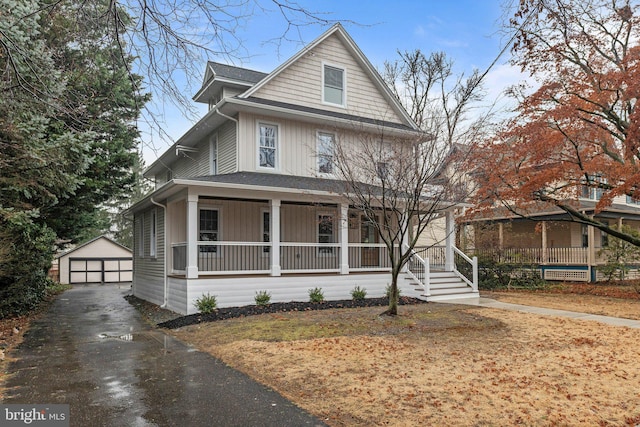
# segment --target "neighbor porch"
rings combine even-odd
[[[475,223],[465,226],[460,234],[461,245],[465,248],[465,252],[476,255],[480,258],[488,258],[501,263],[518,263],[536,266],[540,269],[541,276],[546,280],[560,280],[594,282],[603,279],[603,275],[598,271],[598,267],[606,264],[606,256],[604,252],[609,245],[609,235],[592,226],[556,220],[552,217],[539,221],[513,219],[481,224]],[[640,220],[626,218],[603,212],[598,219],[616,225],[619,229],[624,225],[640,230]],[[631,272],[632,276],[640,274],[636,266]]]

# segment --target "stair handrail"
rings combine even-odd
[[[471,258],[455,246],[453,246],[453,251],[459,255],[466,261],[471,264],[472,268],[472,277],[470,281],[465,275],[458,271],[458,270],[454,260],[453,264],[454,272],[464,281],[472,287],[473,291],[478,291],[478,260],[476,255]]]
[[[425,296],[430,296],[430,263],[428,257],[424,258],[420,257],[412,247],[411,254],[407,263],[407,274],[420,285],[423,287]],[[415,259],[420,265],[421,263],[424,270],[424,276],[421,280],[412,270],[412,263]],[[403,248],[408,249],[407,244]]]

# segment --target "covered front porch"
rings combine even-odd
[[[167,277],[164,295],[170,307],[178,311],[193,313],[192,301],[205,294],[217,295],[219,307],[253,303],[255,292],[263,290],[272,293],[272,301],[308,300],[308,288],[323,287],[326,299],[351,299],[350,291],[356,286],[366,288],[368,297],[383,297],[391,280],[390,249],[380,241],[373,219],[379,223],[385,214],[382,208],[374,219],[368,217],[337,194],[280,190],[264,188],[205,186],[190,185],[167,200],[165,225]],[[447,227],[451,231],[442,246],[431,250],[433,264],[425,254],[416,252],[402,273],[403,295],[430,297],[430,271],[456,271],[455,223],[452,211],[446,214]],[[477,290],[477,280],[474,287],[473,274],[463,287]]]

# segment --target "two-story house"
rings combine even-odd
[[[333,174],[335,141],[354,141],[366,133],[381,134],[393,141],[408,140],[420,135],[420,130],[390,91],[374,68],[341,25],[337,24],[269,74],[212,62],[208,62],[203,84],[194,99],[209,106],[208,113],[145,171],[145,177],[155,180],[156,190],[130,209],[135,229],[133,288],[134,295],[181,313],[195,313],[194,301],[204,294],[216,295],[219,307],[253,304],[256,291],[269,291],[273,301],[309,300],[309,288],[322,287],[326,299],[348,299],[354,286],[365,287],[369,297],[383,296],[390,281],[390,266],[386,246],[380,243],[374,227],[344,196],[343,187]],[[458,289],[439,292],[477,295],[478,290],[457,279]],[[407,280],[403,282],[403,296],[414,292]],[[454,238],[447,239],[447,253],[452,259]],[[446,216],[453,228],[453,213]],[[451,259],[447,270],[456,270]],[[430,288],[419,293],[431,296]]]

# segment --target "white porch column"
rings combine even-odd
[[[498,231],[499,249],[502,250],[504,246],[504,230],[503,223],[501,222],[499,223],[498,224]]]
[[[455,266],[454,250],[455,242],[455,220],[454,213],[451,209],[446,212],[446,223],[445,230],[446,228],[445,251],[445,271],[453,271]]]
[[[542,258],[541,262],[546,264],[548,261],[548,253],[547,246],[548,248],[547,235],[547,222],[542,220],[541,225],[541,232],[542,240],[541,244],[542,248]]]
[[[588,261],[589,271],[591,271],[591,268],[596,265],[595,244],[595,227],[588,225],[587,228],[588,252]]]
[[[340,270],[340,274],[349,274],[349,267],[348,238],[349,222],[348,213],[349,205],[344,203],[340,204]]]
[[[187,198],[187,257],[186,278],[198,278],[198,248],[197,244],[198,240],[198,194],[189,194]]]
[[[404,251],[404,247],[408,246],[409,237],[410,221],[406,214],[401,218],[401,228],[406,231],[403,235],[402,241],[400,244],[399,252],[401,253]],[[409,271],[409,263],[407,262],[401,267],[401,272],[405,273]]]
[[[271,276],[281,276],[280,248],[280,237],[281,233],[280,226],[280,214],[281,200],[277,199],[272,199],[270,203],[271,211],[270,219],[271,241]]]

